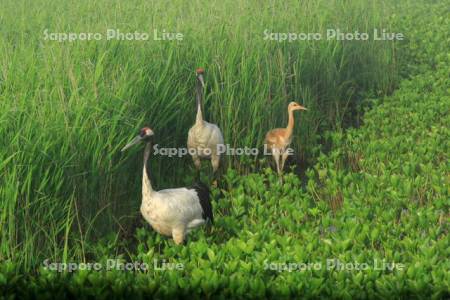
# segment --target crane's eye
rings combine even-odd
[[[139,134],[141,137],[145,137],[147,133],[147,129],[149,128],[145,127],[141,129]]]

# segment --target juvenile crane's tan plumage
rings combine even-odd
[[[265,141],[266,148],[271,152],[276,164],[278,174],[281,175],[283,171],[286,158],[289,154],[287,150],[292,140],[292,136],[294,127],[294,116],[293,112],[297,110],[307,110],[306,108],[299,104],[295,102],[290,102],[288,106],[288,124],[286,128],[278,128],[271,130],[266,134]],[[280,157],[281,159],[281,166],[280,163]]]

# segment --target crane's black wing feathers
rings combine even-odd
[[[202,208],[203,213],[202,214],[203,219],[208,220],[212,223],[213,223],[213,214],[210,195],[210,192],[207,186],[203,183],[199,181],[199,182],[194,183],[192,187],[196,192],[199,198],[200,204]]]

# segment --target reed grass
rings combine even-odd
[[[328,28],[338,28],[343,31],[373,32],[373,28],[390,28],[390,1],[292,1],[198,1],[93,1],[3,0],[0,16],[0,260],[14,260],[27,269],[41,262],[43,257],[64,260],[71,258],[84,259],[84,244],[118,227],[122,217],[137,213],[140,199],[140,149],[122,155],[119,150],[140,127],[147,124],[155,130],[158,144],[169,147],[184,147],[188,129],[195,120],[194,69],[200,66],[206,69],[206,96],[204,106],[206,119],[219,125],[223,131],[226,143],[233,147],[261,147],[265,132],[270,128],[285,126],[287,119],[286,104],[294,99],[310,109],[297,116],[294,143],[296,161],[311,162],[324,141],[323,133],[355,124],[355,111],[364,95],[390,93],[396,82],[395,44],[375,41],[314,41],[280,42],[264,40],[264,29],[274,32],[322,32]],[[109,28],[117,28],[124,32],[163,30],[183,33],[184,41],[87,41],[69,42],[45,41],[43,32],[105,32]],[[151,170],[156,187],[161,188],[189,183],[193,175],[191,157],[179,159],[156,157],[151,159]],[[250,168],[237,157],[228,157],[224,167],[234,167],[244,174]]]

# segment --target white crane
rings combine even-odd
[[[154,230],[163,235],[172,237],[176,244],[183,244],[186,234],[193,229],[203,224],[207,221],[213,222],[213,215],[209,190],[205,185],[200,182],[189,188],[184,187],[168,189],[157,191],[153,190],[148,174],[146,165],[150,154],[151,148],[150,138],[155,134],[150,128],[144,127],[136,137],[122,149],[122,152],[134,145],[142,142],[146,143],[144,154],[144,160],[142,184],[142,201],[140,209],[141,213],[147,222],[151,225]]]
[[[224,141],[222,133],[220,129],[217,125],[208,122],[203,119],[202,108],[202,102],[204,83],[203,75],[204,73],[204,68],[198,68],[196,71],[197,80],[196,85],[196,100],[197,110],[196,121],[193,127],[190,128],[188,135],[187,145],[194,162],[194,164],[197,170],[197,174],[199,177],[201,165],[201,159],[210,159],[212,165],[214,175],[219,167],[220,159],[220,149],[218,149],[219,145],[223,145]]]

